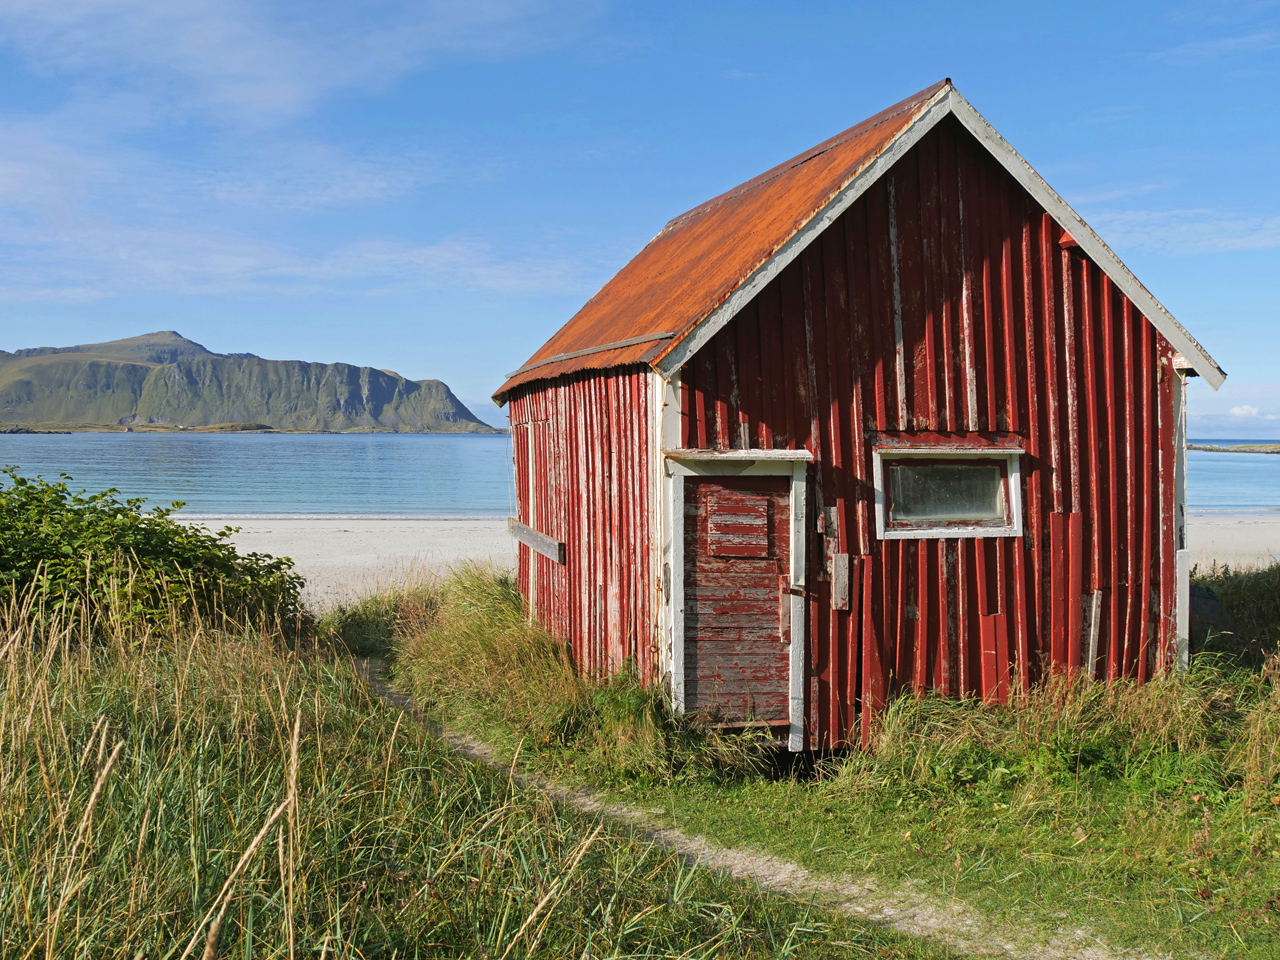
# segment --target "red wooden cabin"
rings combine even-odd
[[[632,660],[644,681],[664,684],[676,708],[771,724],[795,751],[859,742],[885,699],[908,689],[999,699],[1054,670],[1105,678],[1154,676],[1188,657],[1186,554],[1184,548],[1184,377],[1198,375],[1217,388],[1226,374],[1088,227],[946,80],[675,219],[500,388],[494,399],[510,404],[518,498],[519,582],[531,614],[568,641],[582,669],[608,674]]]

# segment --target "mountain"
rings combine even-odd
[[[0,421],[15,423],[67,423],[101,425],[145,424],[199,426],[224,423],[258,423],[282,430],[477,433],[498,432],[478,419],[440,380],[411,381],[391,371],[350,365],[268,360],[249,354],[217,354],[173,331],[163,331],[115,341],[59,348],[43,347],[0,353]]]

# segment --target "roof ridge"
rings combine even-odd
[[[849,140],[915,109],[935,96],[940,89],[953,83],[948,77],[912,97],[893,105],[762,173],[699,205],[673,218],[665,224],[659,236],[671,229],[682,224],[748,192],[766,184],[841,145]]]

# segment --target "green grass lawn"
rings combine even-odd
[[[511,584],[473,571],[423,599],[381,597],[382,609],[398,611],[387,623],[401,683],[455,724],[477,733],[530,769],[600,790],[694,833],[786,857],[824,874],[874,875],[895,884],[914,880],[944,899],[952,895],[1047,938],[1057,929],[1088,929],[1116,947],[1136,946],[1186,956],[1275,957],[1280,935],[1280,666],[1275,659],[1277,570],[1250,574],[1214,570],[1215,585],[1247,631],[1248,670],[1221,659],[1201,658],[1190,672],[1141,687],[1129,684],[1044,687],[1006,708],[928,698],[903,698],[886,711],[872,749],[825,760],[812,775],[780,778],[765,771],[758,748],[665,712],[660,698],[625,675],[605,684],[578,677],[554,641],[524,620]]]

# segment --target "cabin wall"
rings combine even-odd
[[[1169,666],[1175,654],[1175,405],[1171,347],[1041,208],[952,118],[936,127],[705,346],[680,374],[680,446],[699,448],[807,448],[811,451],[808,620],[807,739],[813,748],[867,740],[874,713],[890,695],[911,689],[1001,699],[1052,671],[1144,679]],[[1022,538],[877,540],[870,451],[878,434],[975,434],[1020,439],[1025,531]],[[849,554],[849,609],[832,611],[830,570],[834,554]]]
[[[653,625],[655,593],[651,515],[654,432],[651,373],[645,366],[541,380],[512,394],[509,411],[513,437],[518,521],[567,545],[563,565],[519,545],[518,582],[530,614],[560,638],[569,641],[576,664],[587,673],[615,674],[630,658],[644,681],[652,680],[656,669]]]

